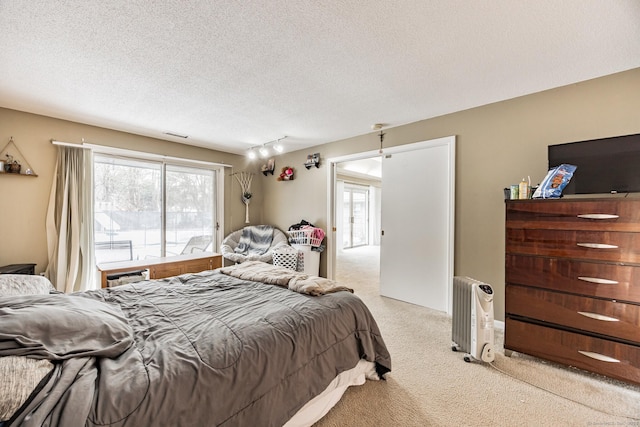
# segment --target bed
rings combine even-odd
[[[21,276],[20,281],[38,280],[41,289],[25,295],[0,296],[0,369],[19,377],[16,383],[31,377],[18,407],[5,417],[4,425],[39,426],[144,426],[296,426],[311,425],[327,412],[349,385],[363,383],[365,378],[380,379],[391,370],[390,357],[375,321],[364,303],[353,293],[325,279],[295,275],[286,280],[281,267],[259,266],[259,274],[243,266],[128,284],[112,288],[69,294],[53,292],[47,280],[36,276]],[[9,391],[0,391],[0,402],[18,394],[14,383]],[[27,363],[26,367],[6,368],[13,363]]]

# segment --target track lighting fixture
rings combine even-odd
[[[270,141],[266,143],[261,146],[255,146],[251,147],[247,153],[247,157],[252,160],[257,158],[259,153],[261,157],[267,158],[271,153],[272,149],[275,155],[283,152],[284,148],[280,142],[283,139],[287,138],[287,136],[283,136],[283,137],[276,140]]]

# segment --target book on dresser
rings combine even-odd
[[[505,255],[505,355],[516,351],[640,385],[640,198],[611,197],[607,198],[591,198],[528,200],[506,200]]]

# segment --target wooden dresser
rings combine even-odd
[[[616,198],[597,199],[506,200],[505,263],[505,354],[515,351],[583,369],[640,385],[640,199]]]
[[[142,270],[148,270],[149,274],[149,279],[157,279],[174,276],[187,273],[193,273],[220,268],[222,265],[222,257],[219,253],[205,252],[196,252],[198,253],[166,257],[152,258],[145,260],[139,260],[109,263],[99,264],[98,269],[101,274],[101,285],[103,288],[107,287],[107,276],[114,274]]]

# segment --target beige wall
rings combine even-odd
[[[456,156],[455,274],[470,276],[490,283],[496,291],[495,310],[497,319],[504,320],[504,211],[503,188],[530,174],[533,184],[538,183],[547,172],[547,145],[640,132],[640,68],[630,71],[485,106],[386,130],[385,146],[401,145],[451,135],[457,135]],[[289,182],[278,182],[271,178],[264,179],[264,220],[284,229],[303,218],[325,229],[327,222],[327,169],[324,159],[378,149],[379,143],[377,132],[277,157],[276,171],[287,164],[296,168],[296,180]],[[322,161],[320,169],[306,170],[303,166],[307,153],[321,152]],[[321,271],[326,272],[326,254],[322,255]]]
[[[116,147],[183,158],[208,161],[232,165],[233,169],[225,168],[225,235],[230,231],[243,227],[245,216],[239,184],[229,174],[236,171],[254,168],[244,157],[126,133],[0,108],[0,150],[13,137],[15,144],[38,177],[27,177],[8,174],[0,175],[0,265],[19,263],[37,263],[36,272],[44,271],[47,265],[47,246],[45,230],[45,221],[49,195],[53,178],[57,149],[50,141],[54,139],[72,143],[80,143],[83,138],[89,143]],[[260,179],[255,179],[251,189],[256,193],[250,209],[252,223],[262,223],[262,195]]]

